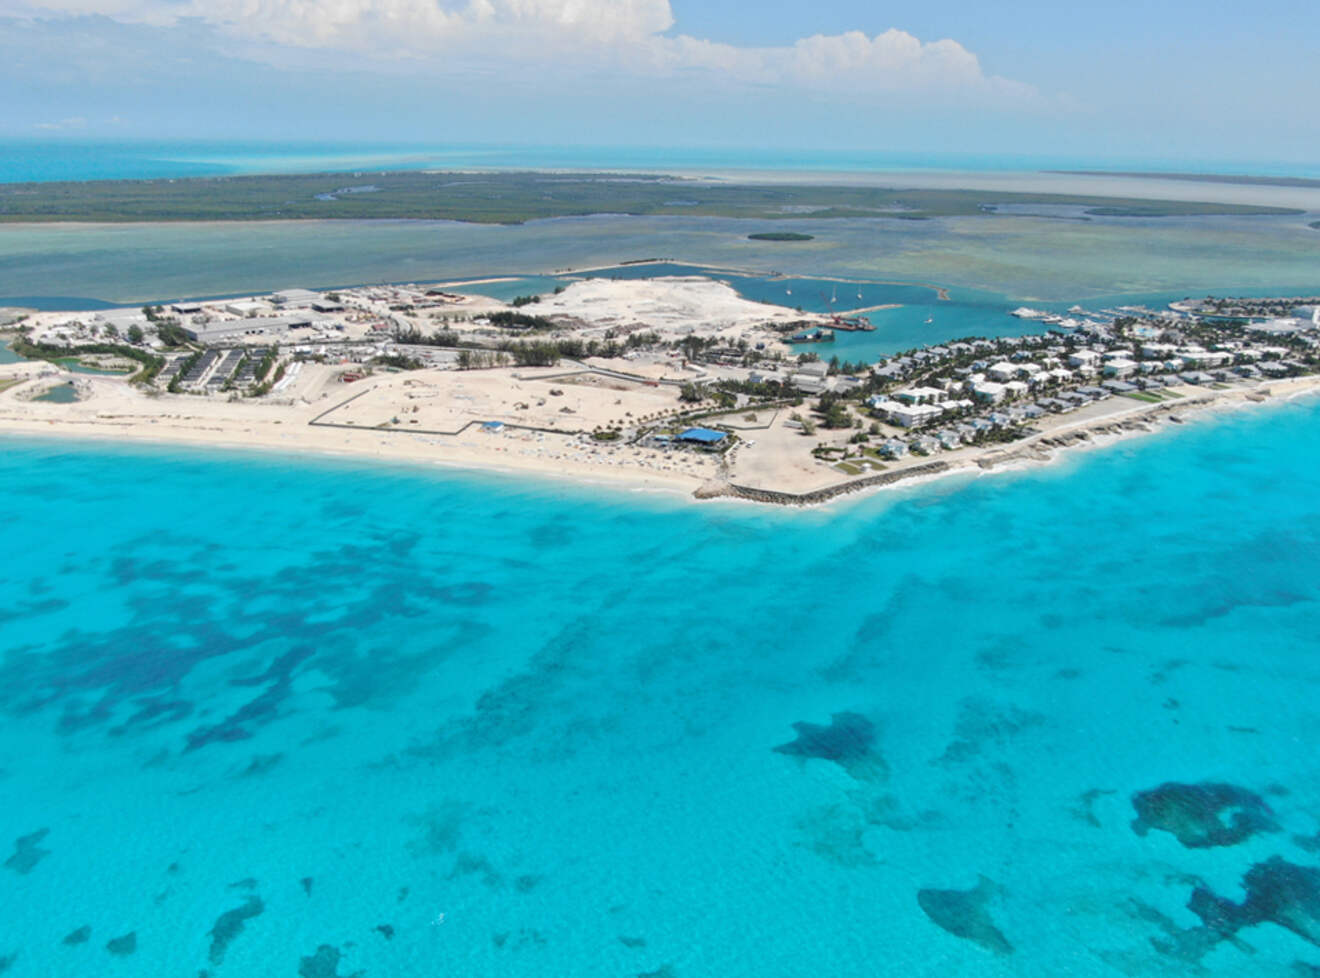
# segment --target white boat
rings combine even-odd
[[[1052,314],[1045,311],[1023,306],[1011,311],[1010,315],[1022,319],[1045,319]]]

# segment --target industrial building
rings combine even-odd
[[[280,336],[293,329],[313,328],[318,322],[309,316],[292,314],[288,316],[248,318],[183,324],[182,328],[191,340],[204,343],[223,343],[251,337],[270,336]]]

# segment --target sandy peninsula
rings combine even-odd
[[[964,472],[982,472],[1047,463],[1063,451],[1141,434],[1205,411],[1249,405],[1316,390],[1313,321],[1275,320],[1254,332],[1175,312],[1094,320],[1077,332],[956,341],[874,365],[851,365],[849,374],[783,342],[805,320],[792,310],[749,301],[721,282],[695,276],[646,280],[585,279],[516,306],[435,287],[377,286],[322,295],[295,289],[270,296],[103,314],[45,313],[28,316],[15,336],[21,350],[42,358],[0,366],[0,433],[339,455],[676,492],[700,499],[728,498],[812,506],[844,495]]]

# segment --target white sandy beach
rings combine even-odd
[[[255,400],[144,393],[119,378],[72,374],[45,363],[0,365],[0,383],[18,381],[0,393],[0,434],[264,450],[286,455],[308,453],[502,472],[625,488],[711,494],[728,485],[792,494],[833,493],[835,487],[865,482],[879,470],[896,485],[927,472],[932,462],[945,463],[940,475],[1045,464],[1065,449],[1092,446],[1102,439],[1130,437],[1178,417],[1283,398],[1320,389],[1320,378],[1309,377],[1222,389],[1184,388],[1182,399],[1150,404],[1119,397],[1094,404],[1074,414],[1041,419],[1036,434],[1013,444],[961,448],[927,457],[912,457],[851,477],[811,456],[803,434],[784,425],[788,412],[762,409],[754,423],[738,412],[742,442],[724,458],[695,451],[596,441],[582,432],[605,426],[631,412],[633,419],[669,413],[678,408],[675,389],[555,368],[461,372],[434,370],[379,375],[354,384],[342,384],[337,367],[309,364],[282,398]],[[81,399],[65,404],[31,400],[32,395],[73,380]],[[492,421],[504,424],[497,432],[481,426]]]

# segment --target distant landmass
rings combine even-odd
[[[789,242],[802,242],[814,240],[814,235],[794,232],[760,232],[747,235],[749,240],[762,241]]]
[[[1177,173],[1134,171],[1050,170],[1045,172],[1068,175],[1125,177],[1130,178],[1159,179],[1209,183],[1272,186],[1300,188],[1320,188],[1320,179],[1293,177],[1281,177],[1223,174]]]
[[[732,183],[649,174],[407,171],[372,174],[371,191],[345,186],[344,174],[315,174],[0,184],[0,222],[134,222],[347,219],[423,219],[502,224],[607,213],[638,216],[672,214],[676,188],[681,191],[685,215],[779,220],[845,218],[921,220],[930,218],[991,215],[998,205],[1044,204],[1104,208],[1113,216],[1264,215],[1301,214],[1300,210],[1250,205],[972,190],[878,188],[865,186]]]

